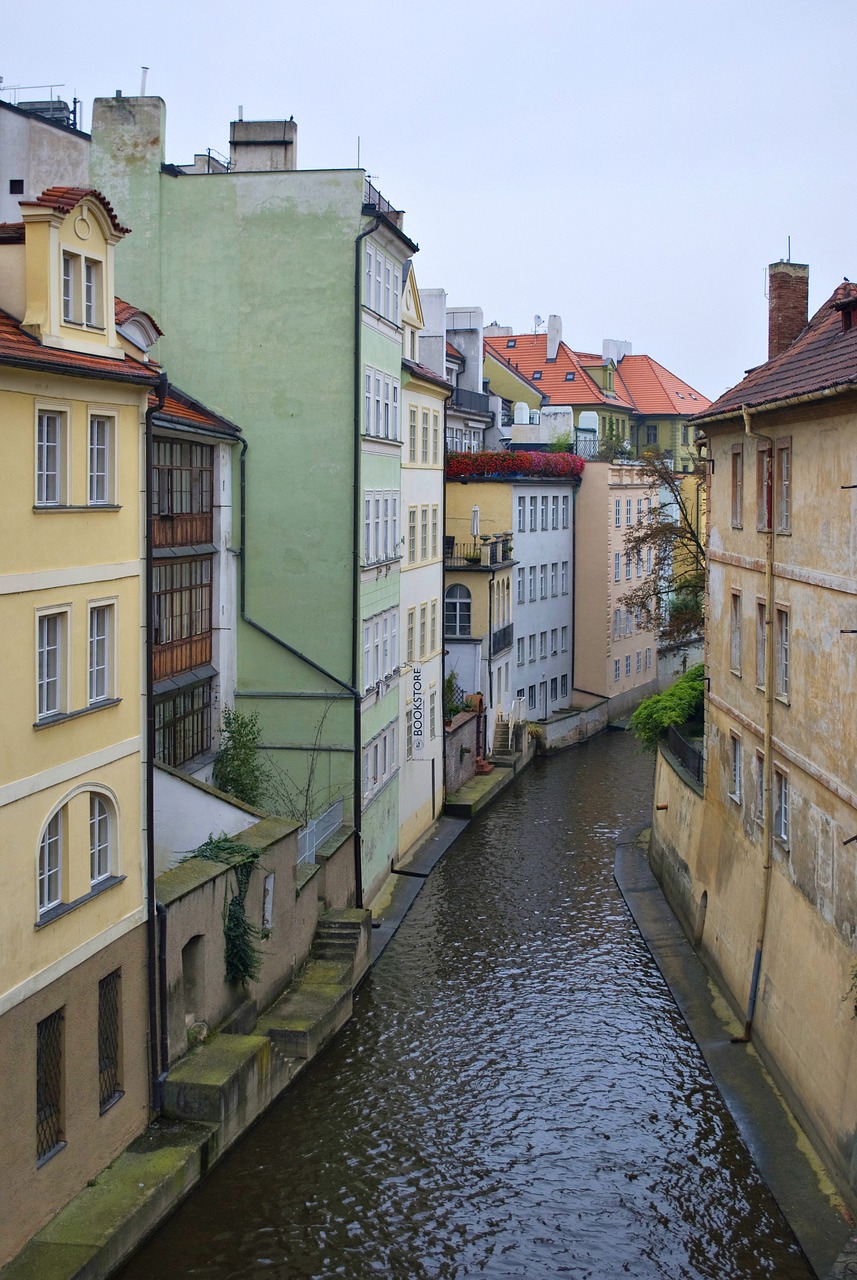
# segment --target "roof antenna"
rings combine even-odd
[[[790,264],[791,260],[791,239],[790,234],[787,238],[788,248],[788,253],[787,260]]]

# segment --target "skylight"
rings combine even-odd
[[[575,380],[575,371],[568,371],[565,375],[565,379],[567,382],[571,382]]]
[[[516,338],[512,338],[507,340],[506,345],[507,348],[516,348]]]
[[[533,380],[540,380],[542,376],[542,370],[536,370],[532,373],[531,378]]]

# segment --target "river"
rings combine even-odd
[[[653,765],[628,735],[608,734],[554,759],[536,762],[448,851],[357,996],[353,1021],[122,1272],[122,1280],[371,1277],[417,1280],[466,1277],[597,1280],[628,1277],[796,1280],[813,1276],[745,1148],[613,881],[612,864],[618,832],[643,823],[651,809]]]

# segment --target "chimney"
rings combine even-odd
[[[772,359],[789,347],[806,325],[808,320],[808,265],[788,262],[782,260],[768,267],[768,290],[769,312],[768,337],[768,360]]]
[[[244,172],[255,171],[259,172],[290,171],[296,169],[297,125],[291,117],[288,121],[245,121],[240,118],[230,124],[230,167],[232,171]],[[240,114],[243,115],[243,108],[239,108]]]
[[[546,359],[549,361],[554,361],[557,355],[558,347],[562,339],[562,326],[561,317],[557,315],[550,315],[548,319]]]

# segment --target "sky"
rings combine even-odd
[[[767,357],[765,266],[787,256],[810,265],[810,315],[845,277],[857,279],[857,167],[849,159],[857,102],[848,63],[857,35],[855,0],[554,0],[551,5],[510,0],[426,0],[418,6],[354,4],[354,0],[246,0],[239,6],[216,0],[151,0],[142,8],[112,9],[113,27],[55,0],[41,0],[4,16],[0,90],[8,102],[47,95],[7,87],[57,84],[56,96],[82,99],[82,129],[89,130],[94,97],[140,94],[142,66],[148,66],[146,92],[167,102],[167,161],[184,164],[206,148],[226,154],[231,119],[296,119],[299,168],[354,168],[359,161],[391,204],[406,211],[405,230],[421,247],[414,263],[418,285],[446,288],[450,305],[482,307],[485,319],[532,332],[536,316],[560,315],[564,339],[576,350],[600,351],[603,338],[625,339],[713,399]]]

